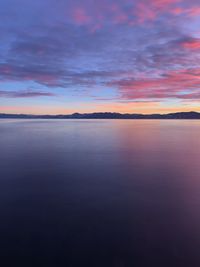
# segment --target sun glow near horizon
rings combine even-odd
[[[2,43],[0,47],[1,58],[0,65],[0,113],[54,114],[70,114],[76,112],[84,113],[99,112],[140,113],[148,114],[153,113],[165,113],[181,111],[200,111],[200,34],[199,30],[200,16],[200,8],[197,0],[130,0],[78,1],[67,0],[61,1],[49,0],[29,2],[23,0],[19,0],[16,9],[16,2],[2,0],[0,4],[0,8],[5,11],[0,16],[3,22],[1,31]]]

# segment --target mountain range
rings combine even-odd
[[[200,119],[200,113],[191,111],[192,112],[181,112],[165,114],[134,114],[124,113],[126,114],[107,112],[87,113],[74,113],[70,115],[40,115],[20,114],[10,114],[0,113],[0,119],[12,118],[31,119]]]

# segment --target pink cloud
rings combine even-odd
[[[190,8],[187,10],[188,15],[192,17],[195,17],[200,15],[200,7],[195,6]]]
[[[139,23],[143,23],[147,20],[153,21],[156,17],[157,16],[155,10],[154,12],[151,8],[147,8],[146,4],[141,2],[142,3],[139,3],[134,11],[133,11],[136,16]]]
[[[137,18],[137,22],[139,23],[143,23],[146,21],[153,21],[160,15],[164,13],[172,13],[176,10],[176,12],[181,11],[181,9],[176,9],[175,8],[176,4],[182,1],[180,0],[147,0],[149,1],[144,0],[142,1],[138,1],[133,11],[134,14]]]
[[[200,48],[200,38],[193,38],[190,40],[182,42],[182,46],[187,49],[195,50],[199,50]]]
[[[114,81],[108,84],[111,86],[118,87],[121,94],[122,99],[132,100],[135,99],[146,99],[150,98],[151,99],[155,98],[159,99],[170,98],[189,99],[193,99],[196,97],[200,98],[199,87],[200,89],[200,69],[195,69],[183,70],[175,71],[171,71],[164,75],[157,78],[135,79]]]
[[[180,7],[177,7],[171,10],[172,15],[173,14],[176,15],[180,15],[184,13],[186,11],[184,9]]]
[[[72,6],[69,16],[75,24],[84,25],[91,29],[99,29],[110,23],[111,25],[126,24],[130,26],[137,24],[143,24],[147,21],[153,22],[160,16],[164,14],[169,15],[176,16],[178,15],[197,16],[200,14],[200,7],[195,6],[192,0],[187,6],[183,6],[184,0],[135,0],[137,1],[129,0],[124,0],[123,3],[121,1],[112,3],[108,0],[96,1],[85,0],[83,4],[79,6],[73,5]],[[130,7],[125,9],[124,1]]]
[[[189,7],[185,8],[181,7],[175,7],[175,8],[171,10],[171,13],[175,15],[182,15],[190,17],[198,17],[200,14],[200,7],[194,6]]]
[[[153,6],[159,9],[163,9],[162,10],[169,6],[174,4],[177,3],[181,2],[181,0],[153,0],[149,1],[151,4]]]
[[[76,23],[81,25],[84,24],[88,24],[91,20],[90,16],[88,16],[87,12],[84,8],[80,7],[76,8],[73,11],[73,18],[75,22]]]

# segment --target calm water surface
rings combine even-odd
[[[78,266],[97,267],[200,267],[200,121],[116,120],[0,120],[0,257],[2,266],[39,266],[43,267]]]

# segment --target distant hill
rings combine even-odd
[[[87,113],[79,114],[81,113],[76,113],[69,115],[39,115],[19,114],[6,114],[0,113],[0,119],[10,118],[29,119],[200,119],[200,113],[190,111],[192,112],[183,112],[164,114],[131,114],[125,113],[127,114],[115,113],[107,112],[91,113]]]

